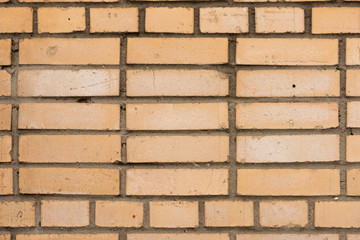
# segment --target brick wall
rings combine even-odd
[[[301,240],[360,240],[360,4],[355,1],[237,0],[221,1],[49,0],[0,0],[0,240]]]

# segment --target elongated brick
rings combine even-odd
[[[315,213],[314,211],[315,218],[315,227],[338,228],[360,228],[360,216],[358,213],[360,210],[360,201],[340,201],[338,202],[315,202]]]
[[[228,235],[229,234],[206,233],[202,233],[198,234],[194,233],[185,233],[187,234],[181,233],[150,233],[134,233],[132,234],[128,234],[127,237],[128,240],[170,240],[168,239],[175,240],[228,240],[230,239]]]
[[[339,236],[336,234],[302,234],[298,233],[300,234],[241,234],[237,235],[236,240],[339,240]]]
[[[24,234],[17,235],[16,239],[19,240],[84,240],[82,239],[91,240],[118,240],[118,234],[96,234],[92,233],[94,234],[36,234],[22,235]]]

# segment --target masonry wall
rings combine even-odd
[[[261,1],[257,0],[201,1],[137,1],[95,0],[91,1],[51,0],[0,0],[0,240],[13,240],[234,240],[360,240],[360,234],[360,4],[355,1]]]

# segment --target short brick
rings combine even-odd
[[[289,38],[285,39],[273,38],[237,38],[236,57],[236,63],[243,65],[323,65],[334,65],[338,63],[338,40],[332,39],[299,39]]]
[[[11,39],[0,39],[0,65],[11,65],[11,46],[12,42]]]
[[[178,8],[156,7],[150,7],[145,9],[145,32],[154,32],[177,33],[194,33],[194,8]]]
[[[0,130],[11,130],[11,123],[12,109],[12,105],[8,104],[0,104]]]
[[[127,104],[126,123],[126,128],[130,130],[184,130],[207,129],[221,129],[228,128],[228,108],[227,103],[181,103],[177,104]]]
[[[50,8],[39,8],[37,13],[38,15],[38,33],[68,33],[80,31],[84,31],[86,27],[85,18],[85,8],[79,7],[61,7],[63,8],[55,7]]]
[[[300,33],[304,32],[305,28],[305,23],[304,10],[300,8],[280,7],[266,7],[262,8],[255,8],[255,19],[256,27],[255,25],[256,32],[261,33]]]
[[[347,240],[359,240],[360,239],[360,235],[358,234],[347,234]]]
[[[143,222],[143,204],[139,202],[112,201],[96,201],[95,220],[95,225],[103,227],[141,227]]]
[[[130,64],[222,64],[228,62],[228,38],[129,38],[127,41],[127,63]]]
[[[30,2],[39,3],[49,3],[60,2],[65,3],[69,2],[70,3],[87,2],[95,2],[99,3],[106,2],[116,2],[119,0],[19,0],[19,2]]]
[[[360,113],[360,102],[347,102],[347,119],[346,124],[347,122],[347,127],[354,128],[360,128],[360,118],[358,117]]]
[[[25,194],[77,194],[100,195],[119,195],[119,186],[120,182],[119,175],[119,171],[114,169],[106,169],[62,168],[20,168],[19,173],[19,183],[20,193]]]
[[[308,222],[308,206],[306,201],[263,201],[265,202],[260,202],[259,206],[260,216],[260,224],[265,227],[305,227]]]
[[[349,96],[360,96],[360,70],[354,69],[348,69],[346,72],[346,95]]]
[[[84,240],[82,239],[91,240],[117,240],[119,239],[118,234],[32,234],[30,235],[17,235],[16,240]]]
[[[212,227],[225,227],[248,226],[254,226],[254,215],[253,208],[254,210],[253,202],[237,201],[205,201],[205,225]]]
[[[118,135],[21,135],[19,142],[19,162],[46,163],[70,163],[74,162],[87,163],[112,163],[116,161],[121,161],[121,137]]]
[[[126,86],[127,96],[227,96],[229,87],[229,77],[225,74],[217,71],[209,70],[131,70],[126,72],[127,78],[127,82]]]
[[[0,136],[0,162],[11,162],[12,158],[11,156],[12,150],[12,137],[7,135],[3,136]]]
[[[169,162],[173,163],[180,162],[224,162],[228,160],[229,154],[229,137],[225,136],[135,136],[127,138],[127,162],[132,163],[138,163],[143,162],[147,163],[156,162]]]
[[[340,171],[331,169],[255,169],[239,169],[237,172],[237,192],[239,195],[272,196],[317,196],[340,195]]]
[[[290,162],[323,162],[340,161],[340,140],[338,135],[277,135],[272,136],[237,136],[237,161],[244,163],[272,163],[279,162],[283,163]]]
[[[346,64],[349,65],[360,65],[360,51],[357,49],[360,49],[360,38],[349,38],[347,39],[346,40]]]
[[[9,234],[1,234],[0,236],[0,240],[11,240],[11,235]]]
[[[315,97],[340,96],[340,72],[333,70],[241,70],[237,72],[237,82],[236,93],[238,97]]]
[[[351,201],[342,201],[338,202],[315,202],[315,227],[327,227],[350,228],[354,227],[359,228],[360,226],[360,215],[358,214],[360,210],[360,202],[356,201],[357,202]]]
[[[11,168],[0,168],[0,195],[8,195],[13,194],[13,169]],[[1,210],[0,212],[1,214]],[[0,218],[1,219],[1,216]],[[1,220],[0,221],[1,223]]]
[[[168,239],[175,240],[230,240],[228,234],[206,233],[197,234],[195,233],[164,233],[137,233],[139,234],[133,233],[135,234],[128,234],[127,236],[127,240],[170,240]]]
[[[35,202],[23,202],[5,201],[1,201],[0,204],[0,226],[3,227],[30,227],[35,226]]]
[[[346,161],[349,162],[360,162],[360,135],[356,135],[352,136],[351,135],[346,137]]]
[[[90,32],[138,32],[139,25],[138,20],[138,8],[90,8]]]
[[[109,129],[116,130],[120,130],[120,105],[112,104],[65,103],[21,103],[19,107],[19,121],[18,125],[19,129],[76,129],[99,130],[105,130]]]
[[[352,170],[347,170],[347,175],[346,173],[347,179],[347,195],[356,196],[360,196],[360,169],[350,169]]]
[[[60,64],[67,65],[99,65],[119,64],[120,60],[120,39],[116,38],[72,38],[68,39],[64,38],[35,38],[31,39],[21,39],[19,45],[19,64],[35,64],[56,65]]]
[[[74,227],[89,226],[89,201],[41,201],[41,226],[48,227]]]
[[[317,7],[312,9],[312,33],[316,34],[331,33],[360,33],[360,26],[359,22],[360,16],[360,8],[352,7]]]
[[[228,170],[224,169],[131,169],[126,171],[126,195],[163,195],[174,196],[179,195],[188,196],[211,195],[228,195]]]
[[[334,128],[339,125],[338,114],[338,107],[337,103],[242,103],[236,105],[236,124],[238,129],[319,129]]]
[[[248,8],[230,7],[221,8],[219,7],[214,7],[210,8],[200,8],[200,31],[203,33],[244,33],[248,32],[249,27],[248,20]]]
[[[0,96],[11,96],[11,74],[4,70],[0,70]]]
[[[28,97],[33,96],[42,96],[46,97],[57,96],[63,97],[86,96],[119,96],[119,88],[120,83],[119,76],[119,70],[111,69],[113,70],[87,70],[83,69],[78,71],[68,70],[25,70],[19,71],[18,78],[18,96]]]
[[[33,12],[32,8],[24,7],[9,7],[5,8],[0,8],[0,33],[29,33],[33,31]]]
[[[236,240],[339,240],[339,236],[336,234],[240,234],[239,236],[238,234]]]

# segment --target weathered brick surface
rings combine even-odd
[[[138,8],[90,8],[90,32],[138,32]]]
[[[11,7],[7,8],[0,8],[0,33],[28,33],[33,31],[33,10],[32,8],[24,7]]]
[[[38,29],[39,33],[66,33],[71,32],[84,31],[86,26],[85,25],[85,8],[72,7],[68,8],[39,8],[37,14],[38,12]]]

